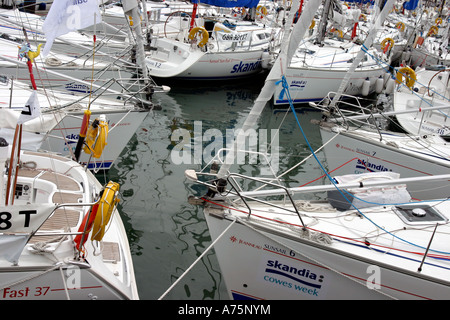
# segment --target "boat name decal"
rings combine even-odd
[[[382,172],[387,171],[392,171],[392,169],[390,169],[386,168],[383,164],[378,164],[370,162],[363,160],[358,159],[357,161],[356,168],[370,171],[374,171],[374,170]]]
[[[65,85],[65,89],[69,91],[79,92],[84,93],[89,93],[91,92],[89,86],[83,84],[69,83]]]
[[[35,210],[19,210],[21,211],[11,212],[6,211],[0,212],[0,231],[8,230],[12,228],[14,224],[12,221],[14,216],[16,216],[16,222],[19,221],[23,220],[23,228],[27,228],[30,227],[30,221],[32,216],[30,215],[37,215],[39,211]],[[23,217],[23,219],[18,219],[19,217]]]
[[[51,291],[50,287],[46,286],[44,287],[26,287],[22,289],[18,290],[12,289],[8,287],[3,289],[2,297],[0,298],[5,299],[19,298],[34,297],[42,297],[46,295]]]
[[[356,169],[360,170],[369,171],[378,171],[383,172],[388,171],[392,171],[394,170],[388,168],[382,163],[370,162],[366,160],[357,159],[356,165]],[[358,147],[355,149],[350,148],[339,144],[336,144],[336,148],[345,150],[365,155],[372,158],[375,157],[376,153],[375,151],[369,152],[371,151],[364,150]],[[359,171],[355,171],[355,173],[362,173]]]
[[[261,61],[259,60],[253,63],[243,63],[242,60],[239,64],[235,64],[232,68],[231,74],[232,73],[248,72],[253,71],[259,69],[261,66]]]
[[[223,41],[244,41],[248,39],[249,33],[232,34],[230,33],[220,33],[220,40]]]
[[[66,135],[66,139],[67,139],[65,143],[65,144],[69,145],[67,144],[72,144],[77,143],[77,141],[79,138],[79,134],[76,134],[73,133]]]
[[[262,249],[262,247],[260,245],[256,244],[240,239],[238,239],[234,236],[232,236],[231,238],[230,236],[230,241],[234,243],[240,244],[251,247],[258,249]]]
[[[307,81],[308,80],[293,80],[291,83],[290,87],[294,87],[300,89],[302,89],[306,87]]]
[[[308,269],[301,269],[281,263],[277,260],[268,260],[265,271],[268,273],[280,275],[295,281],[302,284],[309,286],[313,288],[320,289],[322,286],[324,275],[318,275]]]

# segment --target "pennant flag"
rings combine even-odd
[[[43,24],[43,29],[47,40],[42,53],[45,57],[48,54],[55,39],[56,38],[69,32],[79,30],[101,22],[102,21],[99,8],[96,0],[54,0]]]
[[[36,91],[33,91],[31,95],[25,105],[18,119],[17,125],[18,124],[22,124],[28,121],[38,117],[41,115],[39,103]]]

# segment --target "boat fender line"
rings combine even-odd
[[[201,48],[205,46],[209,39],[209,35],[207,31],[204,27],[193,27],[189,33],[188,38],[190,40],[194,40],[195,36],[196,38],[197,33],[201,32],[201,40],[198,44],[199,47]]]
[[[393,48],[395,42],[394,41],[392,38],[384,38],[381,43],[381,47],[383,51],[383,53],[386,53],[388,50]]]
[[[100,158],[101,155],[104,149],[107,144],[108,130],[108,125],[105,116],[101,115],[99,118],[94,120],[87,130],[85,146],[83,149],[85,153],[90,154],[95,158]]]
[[[98,203],[98,209],[94,221],[93,225],[92,230],[91,240],[101,241],[104,236],[107,227],[112,216],[112,213],[115,208],[120,200],[118,198],[120,186],[117,182],[109,181],[104,190],[101,198]]]
[[[74,241],[76,245],[76,249],[80,251],[82,250],[81,248],[83,247],[88,238],[88,235],[91,230],[98,210],[99,204],[98,202],[92,206],[90,211],[85,215],[81,224],[77,232],[81,232],[83,234],[78,234],[74,239]]]
[[[416,75],[414,71],[414,70],[409,67],[403,67],[399,69],[396,74],[396,82],[399,84],[403,82],[403,76],[405,76],[405,85],[411,89],[412,89],[413,86],[416,80]]]

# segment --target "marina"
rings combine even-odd
[[[450,253],[447,228],[450,217],[448,198],[449,177],[448,126],[449,89],[448,42],[449,33],[448,4],[410,0],[402,4],[395,0],[347,3],[335,0],[291,2],[290,7],[273,1],[247,2],[240,7],[227,2],[215,3],[167,1],[163,4],[130,0],[99,6],[88,1],[91,23],[70,31],[82,36],[71,45],[70,35],[62,36],[49,27],[51,14],[64,3],[58,0],[30,11],[15,5],[0,12],[1,44],[5,49],[0,58],[1,87],[0,162],[4,167],[0,192],[1,207],[0,242],[0,298],[7,300],[33,299],[29,288],[49,288],[37,298],[51,299],[200,300],[312,300],[447,299],[450,292]],[[180,308],[179,314],[196,314],[188,304]],[[19,227],[24,210],[28,211],[24,228]],[[432,43],[439,43],[440,50],[431,51]],[[93,53],[84,51],[93,45]],[[21,30],[20,23],[30,23]]]

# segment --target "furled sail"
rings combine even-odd
[[[273,95],[275,91],[276,82],[280,80],[291,60],[300,42],[303,38],[306,31],[308,30],[314,15],[317,11],[321,1],[311,1],[307,2],[300,18],[291,33],[289,42],[284,39],[282,45],[281,51],[275,63],[267,77],[266,81],[249,114],[243,125],[242,129],[235,140],[234,147],[227,154],[225,160],[218,173],[218,177],[222,178],[226,176],[231,165],[234,161],[237,152],[242,149],[245,140],[240,136],[245,134],[249,128],[253,128],[257,121],[267,102]],[[297,12],[299,6],[298,1],[294,1],[291,12]],[[292,21],[291,13],[287,21]],[[288,34],[287,30],[284,35]]]

